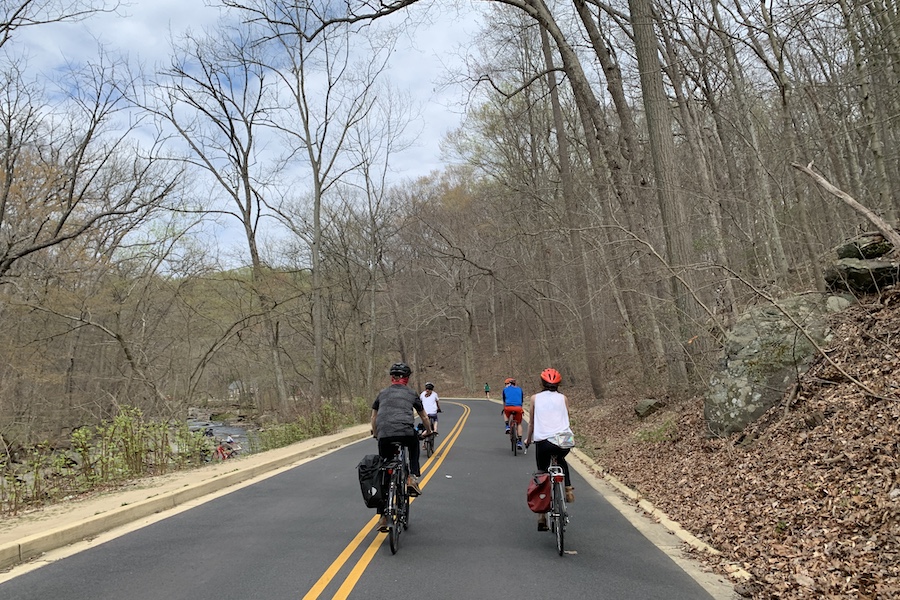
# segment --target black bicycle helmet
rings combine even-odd
[[[425,389],[429,390],[433,390],[434,388],[434,384],[431,382],[427,382],[425,385]]]
[[[399,361],[391,366],[389,372],[391,376],[402,377],[409,377],[412,371],[408,365]]]

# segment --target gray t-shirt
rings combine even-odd
[[[398,384],[394,384],[382,390],[378,395],[372,407],[377,412],[376,423],[376,438],[414,435],[414,412],[423,411],[423,405],[416,392],[408,386]]]

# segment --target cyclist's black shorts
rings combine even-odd
[[[416,476],[420,475],[419,456],[419,438],[414,432],[406,436],[389,436],[378,439],[379,454],[386,459],[392,459],[394,455],[393,443],[401,443],[406,446],[409,463],[410,472]]]
[[[546,440],[535,441],[535,454],[536,464],[538,471],[546,472],[551,464],[552,455],[557,455],[557,462],[563,469],[565,477],[565,485],[571,485],[569,467],[565,458],[570,452],[570,448],[561,448]]]

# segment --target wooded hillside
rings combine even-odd
[[[836,314],[830,319],[835,332],[827,349],[829,361],[821,357],[801,379],[794,393],[785,392],[784,399],[741,435],[728,438],[709,436],[702,423],[702,399],[671,400],[667,408],[643,420],[635,418],[633,393],[625,390],[603,407],[579,407],[576,411],[579,427],[598,461],[675,521],[723,553],[718,556],[695,554],[713,569],[729,577],[744,569],[751,578],[732,578],[740,595],[757,599],[858,598],[887,599],[900,597],[900,483],[898,468],[900,408],[897,398],[900,357],[900,290],[895,288]]]

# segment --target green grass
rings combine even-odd
[[[646,443],[654,443],[674,441],[679,437],[676,423],[671,419],[666,419],[663,423],[655,427],[641,430],[635,434],[639,441]]]

